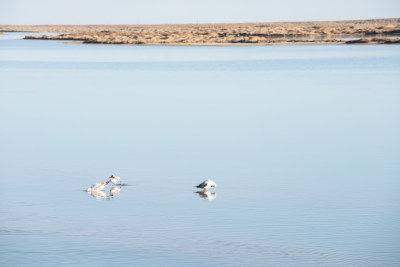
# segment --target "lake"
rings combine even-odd
[[[209,47],[87,45],[41,40],[21,40],[27,33],[6,33],[0,36],[0,149],[0,180],[3,188],[0,197],[0,266],[108,266],[112,264],[124,266],[352,266],[400,266],[400,45],[328,45]],[[106,181],[110,175],[120,176],[125,186],[112,188],[110,184],[100,193],[91,195],[84,191],[94,183]],[[207,179],[213,179],[218,185],[208,194],[198,194],[194,186]]]

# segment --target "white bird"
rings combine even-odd
[[[103,182],[95,184],[90,187],[85,191],[89,192],[96,191],[100,191],[104,189],[104,188],[109,182],[108,180],[107,182]]]
[[[216,193],[211,193],[209,190],[205,189],[204,190],[195,192],[195,193],[199,194],[199,196],[209,201],[211,201],[215,199],[216,197]]]
[[[195,187],[205,189],[207,190],[211,188],[212,187],[217,187],[216,183],[214,181],[210,180],[207,180],[203,182],[197,186]]]
[[[112,189],[111,187],[109,195],[112,197],[116,196],[117,195],[118,195],[121,190],[122,189],[116,186],[112,186]]]
[[[119,183],[120,183],[121,179],[120,177],[117,177],[113,175],[110,176],[110,181],[115,185]]]

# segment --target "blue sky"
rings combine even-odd
[[[379,18],[400,17],[400,0],[297,0],[202,0],[198,1],[184,0],[115,0],[109,1],[99,0],[0,0],[0,24],[143,24],[176,23],[209,23],[232,22],[262,22],[285,21],[334,20]]]

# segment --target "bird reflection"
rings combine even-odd
[[[212,193],[207,189],[205,189],[201,191],[197,191],[193,193],[197,193],[201,198],[207,199],[205,200],[211,201],[215,199],[216,197],[216,192]]]
[[[106,194],[102,191],[91,191],[87,193],[90,194],[97,199],[105,199],[107,198]]]
[[[113,186],[112,186],[110,190],[109,195],[111,197],[117,196],[120,192],[121,191],[121,187]]]

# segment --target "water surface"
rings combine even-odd
[[[211,47],[114,46],[66,44],[58,41],[20,40],[24,33],[7,33],[0,36],[0,141],[0,179],[3,189],[0,198],[0,265],[9,266],[70,265],[91,266],[118,264],[124,266],[206,266],[211,264],[224,266],[398,266],[400,259],[400,181],[400,91],[400,48],[395,45],[362,45]],[[82,191],[94,183],[106,180],[112,174],[120,176],[126,184],[116,196],[108,198],[111,185],[104,190],[106,198],[96,198]],[[208,201],[195,194],[193,186],[206,179],[214,179],[218,185],[215,200]]]

